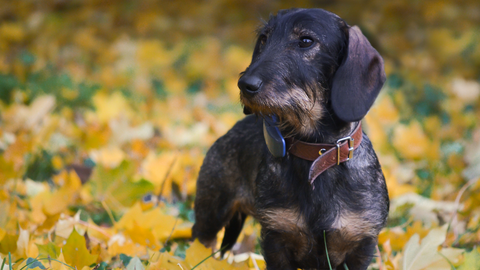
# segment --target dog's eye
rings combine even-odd
[[[305,37],[300,37],[299,47],[304,48],[306,48],[312,46],[314,42],[312,38],[307,36],[303,36]]]

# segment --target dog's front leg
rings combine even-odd
[[[290,269],[295,270],[299,267],[293,266],[294,260],[294,255],[292,251],[287,247],[289,246],[284,240],[281,233],[274,231],[262,229],[262,240],[261,244],[265,261],[267,266],[266,269],[269,270],[275,270],[279,269],[290,270]]]
[[[349,270],[363,270],[367,269],[371,262],[375,251],[375,247],[377,244],[377,239],[368,237],[363,239],[358,247],[354,251],[347,255],[345,262]]]

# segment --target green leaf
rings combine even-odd
[[[51,178],[55,172],[52,162],[52,154],[44,150],[42,150],[39,154],[33,157],[30,157],[31,161],[30,161],[24,176],[24,178],[28,178],[37,181],[43,181],[47,180]]]
[[[82,236],[74,229],[67,240],[67,243],[63,246],[62,250],[66,263],[75,267],[78,269],[82,269],[84,266],[88,266],[96,262],[97,255],[91,255],[86,246],[86,239]]]
[[[43,270],[44,269],[46,269],[45,266],[36,259],[32,258],[27,258],[26,265],[27,265],[27,269],[32,269],[37,267]]]
[[[154,185],[150,182],[142,179],[142,180],[135,182],[127,182],[120,185],[112,191],[112,196],[123,205],[130,207],[144,195],[147,193],[154,191]]]
[[[120,259],[124,265],[126,267],[129,263],[131,260],[133,258],[129,256],[124,254],[120,254]]]
[[[16,77],[12,75],[8,74],[0,74],[0,100],[1,100],[6,103],[10,103],[11,99],[12,92],[14,88],[19,86],[19,83]]]
[[[39,256],[41,257],[45,257],[58,258],[58,257],[60,254],[60,248],[51,242],[45,245],[41,245],[37,244],[37,247],[39,252]]]
[[[470,252],[465,254],[465,259],[463,263],[458,269],[459,270],[467,270],[480,269],[480,254],[478,250],[479,249],[475,249]]]

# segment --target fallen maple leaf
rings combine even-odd
[[[187,250],[186,255],[185,263],[191,267],[199,270],[204,269],[204,270],[215,269],[225,269],[223,270],[231,269],[235,268],[229,264],[227,260],[217,260],[213,258],[211,249],[207,248],[196,239]]]
[[[67,263],[79,269],[83,268],[84,266],[88,266],[96,262],[97,255],[91,255],[86,246],[86,239],[82,236],[74,229],[67,240],[66,244],[62,248],[62,253],[64,256]]]
[[[464,251],[457,250],[456,252],[452,252],[452,250],[448,250],[440,255],[437,247],[445,241],[448,224],[446,224],[439,228],[432,229],[419,245],[420,238],[418,234],[414,234],[407,243],[404,248],[403,258],[401,260],[401,270],[421,270],[436,264],[435,269],[443,269],[448,270],[450,269],[450,265],[445,258],[451,261],[459,256]],[[444,264],[439,264],[437,263],[443,259]]]

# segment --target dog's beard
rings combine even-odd
[[[242,104],[250,109],[250,111],[259,117],[275,114],[279,120],[279,127],[284,133],[284,137],[290,137],[298,135],[303,136],[310,136],[318,132],[319,122],[323,115],[322,97],[318,94],[325,92],[321,89],[307,86],[303,88],[293,86],[280,91],[279,88],[265,87],[253,97],[246,97],[241,92],[240,97]]]

